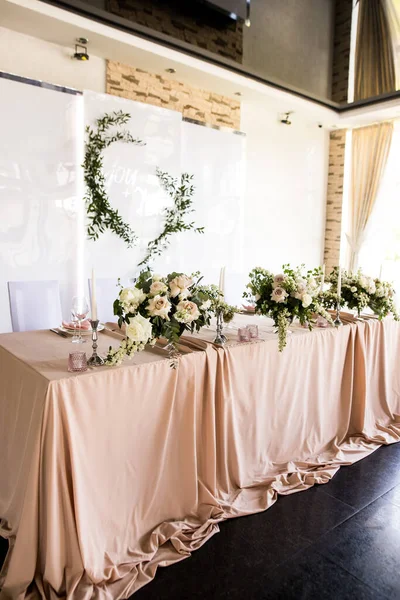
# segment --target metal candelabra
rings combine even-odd
[[[333,323],[335,327],[339,327],[339,326],[343,325],[343,324],[340,318],[340,311],[341,307],[340,302],[340,297],[337,302],[336,311],[336,317]]]
[[[223,316],[222,311],[218,311],[216,314],[217,323],[216,326],[216,332],[217,334],[215,340],[214,338],[214,343],[217,344],[223,345],[225,344],[227,340],[226,336],[222,333],[223,327]]]
[[[98,330],[99,320],[89,320],[92,328],[92,346],[93,352],[91,357],[87,361],[89,366],[100,366],[104,364],[104,360],[97,354],[97,350],[98,344],[97,345],[98,335]]]

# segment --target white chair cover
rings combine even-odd
[[[61,325],[62,317],[59,288],[58,281],[49,280],[51,281],[32,281],[8,282],[8,286],[12,327],[14,332],[47,329]]]

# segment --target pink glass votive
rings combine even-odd
[[[68,364],[68,372],[82,372],[87,370],[87,360],[86,353],[81,351],[77,351],[69,353]]]
[[[242,328],[239,328],[238,331],[238,340],[241,342],[249,342],[251,338],[249,329],[246,327]]]
[[[258,326],[253,324],[247,325],[247,326],[250,336],[250,338],[255,339],[257,339],[259,334],[258,333]]]
[[[323,317],[319,315],[317,318],[316,322],[316,326],[322,328],[326,328],[328,325],[328,321]]]

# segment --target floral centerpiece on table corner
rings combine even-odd
[[[235,314],[239,313],[240,309],[237,307],[226,303],[224,298],[224,294],[218,286],[214,284],[208,285],[200,285],[199,288],[210,300],[210,309],[213,313],[217,315],[219,313],[225,323],[230,323],[233,319]]]
[[[121,329],[124,325],[126,336],[118,349],[110,348],[106,360],[106,364],[111,365],[120,364],[125,356],[129,356],[144,349],[147,343],[154,345],[159,337],[166,338],[173,361],[171,365],[176,366],[174,358],[178,352],[179,339],[185,331],[198,331],[204,326],[209,324],[212,316],[211,307],[212,302],[203,287],[199,285],[200,278],[199,273],[195,273],[190,276],[180,273],[174,272],[165,277],[154,274],[148,269],[141,272],[132,287],[121,287],[118,298],[114,301],[114,313],[118,318],[118,324]]]
[[[359,316],[363,310],[369,308],[381,319],[392,313],[395,319],[400,320],[394,304],[395,293],[393,287],[390,283],[365,275],[360,268],[354,274],[341,269],[341,303],[349,309],[357,311]],[[335,267],[327,279],[331,284],[331,288],[323,293],[323,303],[326,308],[336,308],[338,300],[337,292],[338,272],[338,267]]]
[[[315,315],[319,315],[326,319],[329,323],[333,324],[331,316],[327,312],[321,302],[321,286],[322,270],[318,268],[306,271],[304,265],[293,269],[287,264],[282,267],[282,273],[276,275],[258,266],[249,273],[250,281],[244,294],[245,298],[255,298],[256,312],[272,318],[278,330],[278,346],[280,353],[287,344],[287,331],[291,322],[297,317],[302,325],[307,325],[312,330],[312,320]]]

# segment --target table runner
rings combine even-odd
[[[75,600],[126,598],[153,578],[157,568],[184,559],[216,533],[221,520],[264,510],[275,502],[278,495],[295,492],[329,480],[340,466],[359,460],[382,444],[400,440],[400,373],[397,365],[400,341],[400,325],[388,319],[384,324],[372,321],[309,333],[298,331],[289,337],[287,349],[279,355],[276,338],[253,344],[235,344],[219,349],[208,343],[205,350],[181,356],[177,371],[170,368],[168,359],[147,351],[118,368],[102,368],[77,375],[65,372],[69,344],[46,331],[0,335],[0,500],[1,534],[10,538],[11,547],[2,571],[2,598],[70,598]],[[105,350],[111,338],[100,336],[100,350]]]

